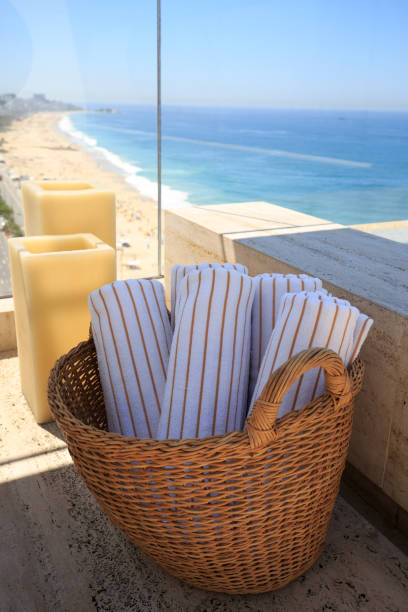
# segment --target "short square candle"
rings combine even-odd
[[[27,181],[22,184],[22,194],[24,213],[25,232],[27,236],[83,233],[92,233],[109,245],[116,249],[116,230],[115,197],[113,192],[98,188],[89,183],[73,181],[66,182],[52,181]]]
[[[115,280],[115,250],[92,234],[76,234],[76,235],[42,236],[9,239],[10,264],[15,310],[16,331],[22,390],[38,423],[43,423],[52,420],[47,398],[47,386],[49,373],[57,358],[81,341],[87,339],[89,332],[90,318],[87,301],[89,293],[101,286]]]

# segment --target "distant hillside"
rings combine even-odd
[[[12,93],[8,93],[0,95],[0,117],[11,116],[18,116],[41,111],[68,111],[81,110],[80,108],[74,105],[58,101],[48,100],[44,94],[36,94],[29,98],[20,98]]]

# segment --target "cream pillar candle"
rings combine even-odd
[[[26,236],[41,235],[73,234],[82,232],[92,233],[112,247],[116,249],[116,235],[115,196],[113,192],[97,188],[89,183],[72,181],[68,182],[48,181],[27,181],[22,184],[22,194],[24,213],[25,232]]]
[[[38,423],[46,422],[52,419],[47,400],[47,384],[49,373],[56,359],[82,340],[88,337],[90,321],[87,299],[89,294],[97,288],[115,280],[115,250],[92,234],[75,234],[77,235],[41,236],[9,239],[10,263],[15,310],[17,341],[22,389]]]

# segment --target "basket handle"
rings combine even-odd
[[[253,409],[247,420],[246,427],[251,448],[256,449],[265,446],[268,442],[276,440],[278,436],[276,428],[276,417],[285,394],[299,376],[316,367],[324,367],[326,388],[331,395],[335,408],[340,408],[350,403],[353,399],[350,378],[341,358],[333,350],[321,348],[313,348],[302,351],[293,357],[271,374],[261,393],[260,397],[255,401]]]

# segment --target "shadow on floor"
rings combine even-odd
[[[339,497],[324,552],[316,565],[306,574],[281,591],[257,596],[232,596],[205,592],[184,584],[163,571],[109,522],[73,467],[69,466],[0,484],[1,535],[3,544],[0,554],[0,583],[3,609],[17,612],[74,610],[78,612],[93,610],[122,612],[127,610],[150,611],[163,610],[208,611],[325,610],[337,610],[365,608],[372,610],[404,609],[408,584],[408,560],[386,539]]]
[[[64,442],[64,438],[59,428],[55,422],[50,422],[52,423],[48,423],[40,425],[43,429],[57,438],[58,438]]]

